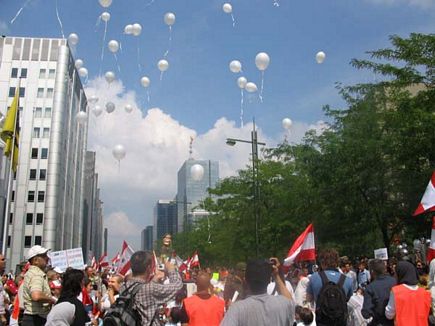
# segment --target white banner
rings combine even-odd
[[[82,248],[75,248],[71,249],[53,252],[49,252],[49,256],[51,260],[52,267],[57,267],[63,271],[64,271],[69,267],[77,269],[83,270],[85,266],[83,257]]]
[[[374,253],[375,259],[388,260],[388,253],[387,248],[382,248],[374,250]]]

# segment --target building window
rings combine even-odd
[[[11,194],[11,201],[13,202],[15,198],[15,191],[13,190]]]
[[[40,138],[40,128],[36,127],[34,129],[33,127],[33,132],[32,137],[35,138]]]
[[[38,157],[38,148],[32,148],[31,153],[31,158],[33,159],[37,159]]]
[[[35,198],[35,191],[28,191],[28,202],[34,202]]]
[[[26,216],[26,225],[32,225],[33,223],[33,213],[27,213]]]
[[[35,245],[41,245],[42,243],[42,236],[35,236]]]
[[[11,78],[17,78],[18,74],[18,68],[12,68],[11,73]]]
[[[15,96],[15,92],[16,88],[14,87],[10,87],[9,90],[9,97],[13,97]]]
[[[30,175],[29,179],[32,180],[36,180],[36,174],[37,170],[35,169],[30,169]]]
[[[47,159],[48,157],[48,148],[42,148],[41,151],[41,159]]]
[[[38,88],[37,91],[37,98],[43,98],[44,96],[44,88]]]
[[[19,97],[25,97],[25,88],[24,87],[20,87],[19,92]]]
[[[45,196],[45,191],[38,191],[38,202],[44,202]]]
[[[42,107],[36,107],[34,113],[34,117],[37,118],[41,118],[42,116]]]
[[[43,134],[42,138],[49,138],[49,134],[50,130],[49,128],[43,128]]]
[[[39,225],[43,224],[43,213],[37,213],[36,220],[36,224]]]
[[[24,247],[26,248],[30,248],[31,246],[31,238],[33,237],[29,236],[25,236],[24,243]]]
[[[21,69],[21,73],[20,77],[23,78],[27,78],[27,70],[28,72],[27,68],[23,68]]]
[[[39,180],[46,180],[46,169],[40,169],[40,175]]]
[[[9,224],[12,224],[13,222],[13,214],[11,211],[9,218]]]
[[[48,88],[47,91],[47,96],[45,97],[49,98],[53,98],[53,88]]]
[[[40,69],[39,76],[40,79],[45,79],[46,77],[46,69]]]
[[[51,107],[46,107],[44,113],[44,117],[47,118],[51,118],[51,111],[52,111]]]
[[[7,241],[7,247],[10,248],[11,240],[11,236],[8,236]]]
[[[55,69],[49,69],[49,73],[48,78],[51,79],[55,79]]]

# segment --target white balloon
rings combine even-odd
[[[257,85],[256,84],[252,82],[248,82],[245,87],[245,90],[250,93],[254,93],[258,91]]]
[[[204,169],[202,165],[198,164],[194,164],[191,168],[190,173],[191,171],[191,175],[194,181],[199,181],[203,178],[204,174]]]
[[[246,78],[242,76],[243,77],[239,77],[237,80],[237,84],[240,89],[244,89],[245,88],[247,84],[247,80]]]
[[[162,72],[166,71],[169,67],[169,64],[167,60],[166,60],[163,59],[159,61],[157,67],[158,65],[158,69]]]
[[[150,83],[150,79],[148,77],[144,76],[141,79],[141,85],[145,88],[149,87]]]
[[[109,50],[113,53],[114,53],[118,52],[119,48],[119,43],[115,40],[111,40],[110,42],[109,40],[108,46]]]
[[[99,0],[99,2],[101,6],[106,8],[110,6],[112,4],[112,0]]]
[[[242,65],[240,61],[236,60],[234,60],[230,62],[229,67],[231,71],[231,72],[235,73],[239,73],[242,69]]]
[[[75,61],[75,67],[76,69],[80,69],[83,65],[84,64],[83,60],[79,59],[78,59],[76,60]]]
[[[126,157],[126,151],[124,147],[125,146],[118,144],[120,145],[117,145],[113,148],[112,153],[115,159],[117,159],[119,161]]]
[[[267,53],[263,52],[259,53],[258,53],[255,59],[255,63],[257,67],[260,71],[263,71],[267,69],[269,65],[270,61],[270,59]]]
[[[124,108],[127,113],[131,113],[133,110],[133,106],[129,104],[126,104]]]
[[[166,25],[171,26],[175,23],[176,18],[174,13],[169,12],[164,15],[164,21]]]
[[[82,111],[81,111],[77,113],[76,118],[76,119],[79,124],[83,124],[87,122],[87,117],[88,117],[86,112]]]
[[[92,105],[98,102],[98,100],[99,100],[97,96],[93,95],[92,95],[88,98],[88,102]]]
[[[105,79],[108,83],[112,83],[115,79],[116,77],[114,72],[110,71],[109,71],[105,73]]]
[[[284,118],[282,121],[282,125],[284,129],[288,130],[291,129],[292,125],[292,120],[288,118]]]
[[[108,113],[112,113],[115,109],[115,104],[112,102],[107,102],[105,106],[106,108],[106,112]]]
[[[324,59],[325,61],[326,55],[323,51],[321,51],[317,53],[316,56],[316,62],[319,64],[323,63]]]
[[[92,111],[95,116],[97,117],[101,115],[103,111],[103,109],[98,105],[96,105],[93,109]]]
[[[111,17],[110,13],[106,12],[103,12],[101,15],[101,19],[106,22],[108,22],[109,21]]]
[[[85,78],[88,76],[88,71],[85,67],[81,67],[78,71],[78,73],[80,77]]]
[[[79,41],[79,38],[77,34],[75,33],[71,33],[68,37],[68,42],[72,45],[77,45]]]
[[[124,29],[124,33],[128,35],[132,34],[133,32],[133,25],[131,24],[129,24],[125,26]]]
[[[232,12],[232,5],[229,3],[225,3],[223,6],[223,11],[228,14],[231,14]]]
[[[142,30],[142,26],[140,24],[136,23],[132,25],[132,33],[134,36],[138,36],[140,35]]]

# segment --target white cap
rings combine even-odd
[[[47,254],[50,249],[45,248],[39,245],[34,245],[36,246],[31,247],[28,252],[26,258],[28,260],[29,260],[34,257],[38,255],[40,255]]]
[[[53,270],[57,273],[60,274],[64,273],[63,272],[59,267],[55,267]]]

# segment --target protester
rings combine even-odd
[[[370,274],[368,270],[366,268],[367,266],[365,261],[364,260],[359,263],[359,269],[357,278],[358,280],[358,287],[363,288],[364,288],[369,284],[370,280]]]
[[[196,279],[197,291],[192,297],[184,299],[182,308],[178,318],[174,322],[186,323],[190,326],[199,326],[203,325],[212,326],[219,326],[220,323],[224,315],[225,307],[225,302],[221,299],[214,295],[210,294],[210,275],[204,272],[200,272]]]
[[[385,262],[379,259],[373,259],[369,261],[369,270],[373,280],[366,288],[364,292],[364,300],[363,307],[361,312],[363,317],[367,319],[372,318],[371,325],[391,326],[395,324],[390,320],[385,317],[385,308],[388,302],[391,289],[396,283],[395,279],[387,274]]]
[[[306,306],[308,304],[307,299],[307,289],[309,281],[308,274],[308,269],[305,265],[301,270],[301,272],[299,275],[299,280],[297,284],[296,288],[294,292],[296,305],[302,306]]]
[[[391,291],[388,303],[385,309],[385,314],[387,318],[394,321],[396,326],[424,326],[428,325],[428,321],[431,304],[431,296],[429,292],[423,289],[418,287],[418,280],[416,268],[410,262],[404,261],[400,261],[397,265],[397,279],[398,285],[394,286]]]
[[[122,285],[124,279],[122,275],[116,274],[118,275],[114,275],[109,278],[108,287],[107,293],[104,295],[100,301],[100,310],[105,311],[109,309],[115,302],[116,300],[119,296],[119,292]]]
[[[57,299],[60,297],[62,286],[60,281],[56,279],[57,280],[49,281],[49,284],[52,296],[56,298]]]
[[[84,278],[84,274],[82,271],[74,269],[68,269],[63,276],[61,294],[57,303],[53,307],[47,317],[47,321],[46,326],[85,326],[90,320],[83,304],[77,298],[82,290],[81,286]],[[93,325],[97,325],[97,321],[93,321]]]
[[[27,259],[30,263],[30,266],[24,277],[23,290],[24,316],[23,315],[22,326],[42,326],[46,323],[46,318],[52,304],[56,303],[57,300],[51,295],[51,291],[44,271],[47,265],[49,259],[47,254],[49,250],[36,244],[28,250]]]
[[[3,293],[3,284],[0,284],[0,322],[4,325],[8,324],[7,323],[6,312],[5,305],[5,301]],[[4,273],[6,260],[4,255],[2,254],[0,254],[0,273],[2,274]]]
[[[300,306],[301,305],[297,305],[295,309],[295,316],[296,326],[315,326],[316,324],[314,320],[314,316],[312,311],[309,308]]]
[[[354,292],[357,291],[358,287],[357,275],[355,271],[353,270],[352,265],[349,260],[346,259],[343,263],[342,270],[343,273],[348,277],[352,279],[353,290]]]
[[[348,317],[347,326],[366,326],[370,324],[371,318],[367,319],[362,315],[361,311],[363,306],[364,298],[364,288],[358,288],[358,290],[352,295],[347,304],[348,306]],[[378,325],[377,323],[373,325]]]
[[[338,266],[339,256],[337,251],[333,249],[325,249],[319,253],[318,259],[322,270],[313,274],[310,279],[307,290],[307,300],[316,304],[316,322],[318,326],[326,326],[335,325],[337,326],[346,325],[347,315],[347,302],[352,295],[353,291],[352,284],[352,280],[338,271]],[[329,295],[339,296],[339,300],[335,300],[333,305],[328,299]]]
[[[254,326],[259,325],[290,326],[294,323],[295,305],[293,299],[279,276],[279,261],[275,257],[271,261],[259,260],[250,261],[247,265],[245,278],[249,295],[246,299],[232,303],[220,326]],[[272,274],[278,286],[278,292],[282,295],[274,296],[267,294],[267,286]]]
[[[246,297],[244,286],[246,266],[246,263],[242,262],[236,263],[235,272],[227,276],[223,295],[227,309],[233,301],[242,300]]]
[[[121,288],[120,293],[134,285],[140,287],[134,299],[134,306],[141,318],[142,325],[147,325],[151,326],[160,324],[155,320],[157,310],[159,306],[171,300],[182,287],[181,279],[173,264],[169,261],[165,263],[165,268],[168,278],[168,284],[162,284],[152,280],[155,266],[154,259],[154,255],[148,251],[137,251],[131,256],[130,263],[132,275]]]

